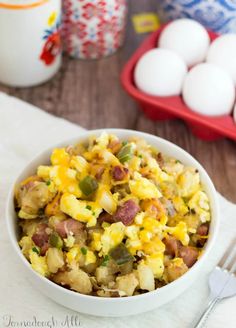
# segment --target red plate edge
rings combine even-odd
[[[133,80],[133,71],[138,60],[144,53],[151,49],[155,48],[159,36],[161,32],[166,25],[163,26],[149,36],[148,36],[134,53],[125,65],[121,74],[121,82],[125,90],[135,99],[139,102],[145,112],[144,105],[146,109],[149,105],[150,107],[149,113],[156,115],[158,110],[167,114],[163,116],[164,119],[173,118],[181,118],[186,121],[193,133],[198,135],[201,139],[210,140],[214,140],[224,136],[236,141],[236,126],[231,115],[224,116],[210,117],[198,114],[190,110],[183,102],[181,96],[167,97],[159,97],[151,96],[142,92],[135,87]],[[211,41],[212,41],[220,35],[208,30]],[[194,131],[202,128],[208,128],[205,136],[203,131]]]

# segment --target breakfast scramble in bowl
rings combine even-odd
[[[98,137],[92,136],[87,140],[76,145],[63,148],[57,148],[52,151],[49,165],[40,165],[34,175],[27,178],[17,186],[15,194],[15,205],[21,233],[19,244],[23,253],[35,271],[61,286],[83,294],[105,297],[117,297],[137,295],[159,288],[177,279],[191,268],[201,255],[204,245],[207,240],[211,215],[208,197],[201,183],[198,170],[193,167],[186,166],[177,159],[166,156],[141,139],[133,137],[122,141],[116,136],[104,132]]]

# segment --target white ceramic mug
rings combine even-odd
[[[60,34],[61,8],[61,0],[0,0],[0,82],[11,86],[22,87],[26,87],[36,85],[44,82],[49,79],[58,71],[61,61],[61,45]]]

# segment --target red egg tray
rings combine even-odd
[[[161,32],[165,26],[162,27],[150,35],[140,46],[125,65],[121,74],[121,81],[124,88],[139,104],[146,116],[153,120],[162,120],[182,118],[189,127],[193,134],[202,139],[207,141],[211,141],[226,137],[236,141],[236,125],[231,115],[223,116],[211,117],[198,114],[192,111],[185,105],[181,96],[163,97],[151,96],[140,91],[135,85],[133,75],[134,69],[137,62],[142,55],[149,50],[155,48]],[[219,35],[209,30],[208,33],[212,42]]]

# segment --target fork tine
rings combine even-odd
[[[236,251],[234,253],[235,253],[234,256],[233,256],[231,261],[229,265],[229,272],[231,273],[235,273],[236,269]],[[235,251],[236,249],[236,248],[235,246]]]
[[[235,248],[236,242],[236,238],[234,239],[233,239],[226,251],[222,257],[219,263],[219,266],[223,269],[232,270],[232,269],[234,266],[234,259],[236,255],[236,246]]]
[[[235,255],[235,260],[233,265],[232,266],[230,270],[230,273],[236,273],[236,257]]]
[[[223,264],[223,269],[227,269],[229,272],[231,268],[235,257],[236,255],[236,248],[234,248],[229,254],[226,260],[225,261],[224,266]]]

